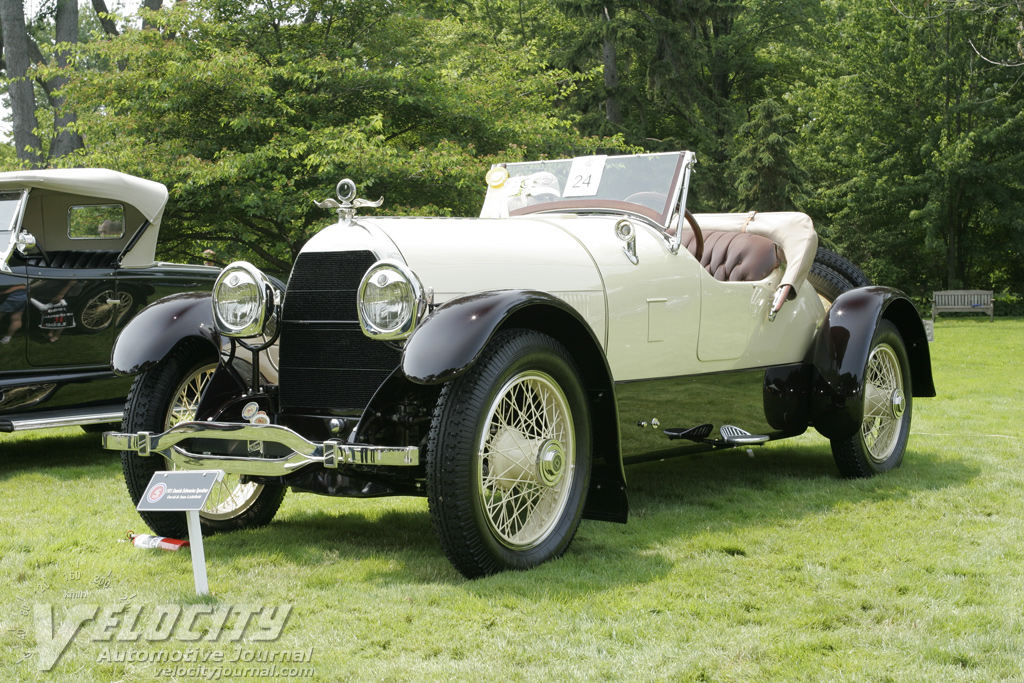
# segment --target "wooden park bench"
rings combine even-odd
[[[991,322],[994,317],[993,292],[981,290],[953,290],[949,291],[939,291],[933,292],[932,309],[932,323],[938,313],[958,312],[989,313]]]

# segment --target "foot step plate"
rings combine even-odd
[[[732,425],[723,425],[720,429],[720,434],[725,442],[732,445],[748,445],[765,443],[769,440],[769,436],[765,435],[755,435]]]

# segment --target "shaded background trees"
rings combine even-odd
[[[107,166],[161,180],[173,191],[164,236],[167,257],[197,259],[200,250],[213,245],[223,259],[251,256],[284,273],[303,241],[332,218],[312,207],[343,175],[355,178],[364,195],[385,195],[388,212],[473,215],[482,201],[482,174],[492,161],[626,149],[694,149],[699,157],[692,199],[699,210],[806,210],[822,235],[881,281],[920,294],[949,286],[1024,291],[1021,250],[1024,239],[1024,14],[1018,1],[970,0],[612,0],[466,0],[453,4],[430,0],[327,0],[256,4],[225,0],[194,0],[161,9],[150,0],[142,23],[113,19],[83,7],[77,45],[55,11],[25,29],[42,49],[24,67],[41,100],[31,124],[38,142],[15,142],[23,163]],[[15,7],[1,0],[9,94],[18,124],[19,69]],[[56,143],[61,130],[84,141],[69,149]]]

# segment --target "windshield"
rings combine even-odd
[[[493,166],[487,174],[488,191],[481,217],[506,217],[541,212],[627,212],[643,215],[663,226],[667,225],[679,202],[680,194],[685,203],[685,191],[693,155],[690,151],[620,156],[592,156],[558,160],[511,163]]]
[[[18,192],[0,192],[0,232],[8,232],[12,230],[16,227],[14,223],[17,216],[22,193]]]
[[[24,192],[1,191],[0,196],[0,270],[8,270],[7,264],[15,242],[21,203],[24,196]]]

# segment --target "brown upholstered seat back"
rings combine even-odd
[[[764,237],[747,233],[716,231],[703,231],[704,249],[701,265],[716,279],[725,282],[759,281],[765,278],[781,264],[775,244],[770,240]],[[682,235],[682,244],[695,256],[696,243],[694,232],[685,229]]]

